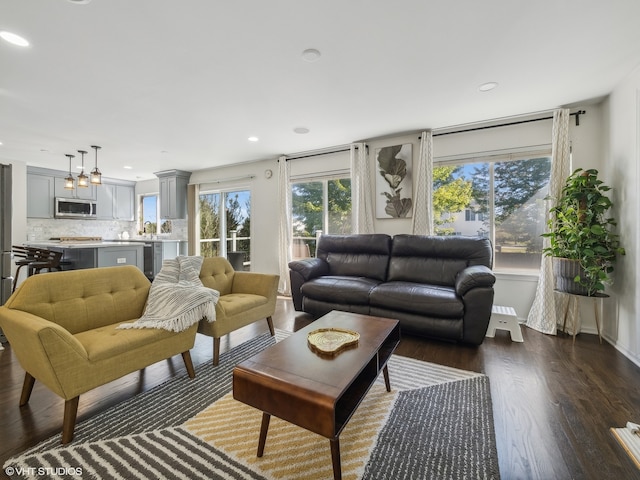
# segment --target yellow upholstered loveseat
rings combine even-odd
[[[65,400],[62,443],[69,443],[73,438],[79,395],[99,386],[174,355],[181,353],[190,378],[195,376],[189,350],[194,346],[197,324],[182,332],[176,333],[159,329],[117,329],[117,325],[139,318],[143,313],[151,282],[133,265],[41,274],[29,277],[0,309],[0,326],[11,344],[11,348],[26,372],[20,404],[25,405],[28,401],[36,379]]]
[[[272,316],[275,311],[279,275],[250,272],[235,271],[229,262],[223,257],[209,257],[204,259],[201,269],[200,278],[204,286],[220,291],[220,297],[216,307],[216,320],[212,322],[201,320],[197,332],[213,337],[213,364],[217,365],[219,360],[220,338],[228,333],[262,319],[266,319],[268,324],[271,335],[274,335]]]

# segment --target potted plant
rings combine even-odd
[[[554,272],[557,290],[580,295],[593,296],[603,292],[607,283],[611,283],[610,275],[613,271],[617,255],[625,255],[625,250],[620,245],[618,236],[611,228],[616,226],[616,221],[607,215],[612,203],[605,193],[611,189],[597,178],[598,171],[594,169],[577,169],[568,177],[555,206],[550,209],[552,216],[548,223],[549,232],[541,235],[550,239],[550,246],[542,250],[545,255],[553,257]]]

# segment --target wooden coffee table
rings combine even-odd
[[[233,395],[235,399],[263,411],[263,415],[257,453],[258,458],[263,454],[271,414],[328,438],[330,442],[334,479],[341,479],[339,435],[382,370],[388,392],[390,388],[387,362],[400,340],[399,322],[395,320],[337,311],[332,311],[284,340],[236,366],[233,372]],[[307,333],[322,328],[342,328],[360,333],[358,344],[333,355],[315,353],[307,344]]]

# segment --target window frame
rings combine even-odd
[[[503,150],[496,152],[490,152],[474,153],[444,157],[435,157],[433,163],[433,168],[448,166],[454,166],[487,163],[489,166],[489,201],[487,217],[489,232],[488,237],[491,241],[493,252],[493,257],[495,260],[497,251],[495,237],[496,233],[495,216],[495,187],[494,183],[495,177],[494,167],[496,163],[517,161],[530,159],[545,158],[549,158],[552,162],[552,152],[551,145],[542,145],[535,147],[518,148]],[[512,268],[514,269],[496,268],[494,259],[494,268],[495,272],[500,274],[525,275],[529,274],[538,275],[540,270]],[[484,221],[484,215],[470,209],[473,214],[473,219]]]
[[[154,197],[156,198],[156,221],[155,219],[156,231],[154,232],[147,232],[150,234],[157,234],[161,226],[159,193],[157,192],[155,193],[144,193],[139,196],[139,206],[140,210],[139,221],[139,231],[143,234],[148,233],[145,232],[144,207],[144,202],[145,198],[149,198]]]
[[[220,211],[218,213],[220,223],[219,228],[221,235],[219,239],[219,256],[227,258],[227,254],[229,250],[227,246],[227,242],[231,241],[231,237],[227,237],[227,223],[226,219],[227,203],[227,194],[244,191],[248,192],[250,205],[249,212],[253,209],[253,193],[250,185],[235,185],[224,188],[204,189],[199,191],[197,198],[197,210],[196,215],[198,219],[198,227],[196,230],[197,237],[196,242],[198,255],[200,252],[200,247],[202,239],[200,237],[200,195],[207,195],[216,194],[220,195]],[[253,227],[251,225],[249,235],[249,245],[248,260],[250,266],[250,259],[252,258],[253,244],[251,240],[253,237]],[[248,214],[250,219],[251,213]]]
[[[329,173],[327,172],[322,173],[293,176],[289,179],[289,189],[293,198],[293,187],[297,184],[322,182],[322,228],[316,231],[315,237],[299,237],[294,235],[293,224],[290,233],[293,246],[296,240],[300,240],[314,244],[314,253],[318,238],[322,233],[332,234],[327,231],[330,224],[329,213],[329,182],[333,180],[341,180],[348,179],[352,186],[351,170],[340,170]],[[293,202],[291,208],[291,214],[292,224],[294,219]],[[309,257],[298,257],[294,255],[294,259],[305,258]]]

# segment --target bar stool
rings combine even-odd
[[[18,268],[17,268],[15,277],[12,289],[12,292],[15,291],[18,281],[20,271],[24,266],[28,266],[32,262],[36,261],[36,255],[37,249],[29,247],[13,246],[12,248],[12,252],[14,259],[18,258],[21,260],[14,260],[14,262]]]
[[[40,248],[14,246],[13,251],[14,257],[23,258],[15,262],[18,267],[14,281],[12,292],[16,289],[21,268],[27,265],[27,276],[40,273],[45,269],[50,272],[56,270],[61,270],[60,261],[62,257],[62,253]]]

